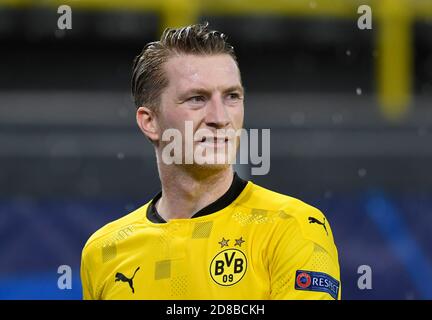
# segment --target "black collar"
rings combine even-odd
[[[247,181],[242,179],[235,173],[230,187],[225,194],[215,201],[207,206],[200,210],[191,217],[194,218],[207,215],[221,210],[226,207],[234,201],[240,194],[247,185]],[[147,217],[151,222],[156,223],[167,223],[159,214],[156,209],[155,205],[162,195],[162,192],[159,192],[152,200],[147,209]]]

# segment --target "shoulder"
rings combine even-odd
[[[149,203],[147,203],[142,206],[134,211],[124,216],[105,225],[93,233],[89,238],[84,246],[82,253],[82,258],[92,255],[93,251],[99,249],[106,247],[112,246],[117,242],[125,239],[132,235],[135,231],[135,225],[136,223],[145,219],[146,210]]]
[[[317,244],[333,255],[337,256],[337,253],[331,228],[328,219],[321,210],[299,199],[273,191],[249,182],[251,184],[249,191],[241,204],[248,207],[265,211],[274,218],[273,220],[277,224],[277,228],[282,236],[285,234],[291,234],[291,232],[283,232],[289,230],[298,232],[304,239],[309,240]]]

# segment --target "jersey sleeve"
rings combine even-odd
[[[87,259],[86,248],[84,248],[82,255],[81,262],[80,275],[81,279],[82,289],[83,299],[86,300],[93,300],[95,299],[93,289],[92,281],[90,275],[90,270],[88,269],[89,265],[89,261]]]
[[[318,209],[308,206],[291,216],[286,215],[285,220],[280,224],[280,228],[275,233],[275,239],[273,253],[269,263],[270,279],[270,298],[281,300],[324,300],[341,299],[341,288],[338,255],[330,227],[325,217]]]

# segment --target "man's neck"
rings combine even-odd
[[[162,186],[162,196],[156,204],[156,208],[160,216],[166,221],[173,219],[190,218],[197,212],[215,201],[225,194],[230,187],[233,180],[233,171],[231,166],[224,169],[201,173],[182,170],[182,168],[171,166],[164,166],[159,168],[159,172]]]

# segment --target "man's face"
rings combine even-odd
[[[220,159],[223,159],[224,166],[234,161],[239,139],[232,135],[234,131],[242,128],[244,115],[243,92],[239,70],[234,60],[227,53],[218,55],[180,55],[172,57],[165,63],[164,68],[169,83],[161,95],[159,112],[157,119],[159,130],[159,149],[165,148],[170,141],[162,141],[162,133],[168,129],[175,129],[182,133],[182,151],[190,156],[192,151],[194,156],[193,163],[197,163],[196,155],[201,155],[205,160],[207,164],[221,164]],[[187,143],[193,146],[193,150],[187,147]],[[185,129],[186,122],[191,129]],[[188,134],[193,131],[193,138]],[[183,154],[183,161],[187,162]]]

